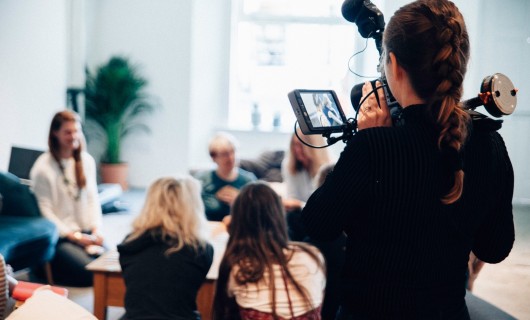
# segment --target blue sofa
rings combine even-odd
[[[58,238],[58,231],[53,223],[41,216],[35,196],[31,191],[28,186],[21,183],[19,178],[7,172],[0,172],[0,186],[1,204],[0,213],[0,253],[4,256],[6,263],[11,265],[15,271],[20,269],[36,267],[43,265],[52,259],[55,252],[55,248]]]

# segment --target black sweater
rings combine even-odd
[[[424,113],[425,107],[420,105],[404,108],[402,116],[402,125],[388,128],[382,127],[361,130],[349,141],[334,169],[322,187],[313,193],[303,211],[302,218],[311,237],[322,240],[333,239],[343,231],[349,235],[343,276],[344,280],[343,305],[354,313],[376,319],[403,319],[427,318],[433,315],[447,315],[465,304],[465,277],[470,249],[481,259],[492,264],[503,260],[510,252],[514,239],[514,232],[511,201],[513,193],[513,170],[502,138],[494,131],[474,132],[468,142],[464,160],[465,181],[463,197],[453,205],[443,205],[439,199],[447,193],[453,173],[446,165],[437,146],[437,133]]]
[[[139,238],[127,243],[123,243],[118,246],[123,276],[127,288],[125,298],[126,319],[199,319],[196,304],[197,293],[205,278],[212,263],[213,255],[213,249],[210,244],[196,251],[191,247],[187,246],[177,252],[166,256],[165,251],[170,247],[161,240],[159,236],[154,237],[149,234],[145,234]]]

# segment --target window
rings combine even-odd
[[[354,79],[348,68],[348,62],[354,51],[355,38],[359,38],[356,26],[344,20],[341,14],[342,0],[234,0],[234,19],[232,41],[229,110],[229,127],[236,129],[246,129],[275,130],[290,131],[293,127],[295,118],[287,97],[288,92],[294,89],[332,89],[336,91],[347,114],[351,106],[349,99],[349,92],[353,84],[364,80]]]

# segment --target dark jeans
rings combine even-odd
[[[286,219],[288,230],[288,236],[291,241],[304,241],[307,237],[307,233],[301,219],[301,209],[296,209],[286,213]]]
[[[95,259],[86,253],[85,249],[63,238],[58,241],[55,255],[51,263],[53,279],[59,284],[63,285],[85,287],[92,286],[93,278],[93,273],[85,269],[85,266]]]

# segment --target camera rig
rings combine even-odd
[[[468,100],[462,101],[462,108],[468,112],[473,122],[492,122],[497,123],[492,127],[495,131],[500,128],[502,120],[494,120],[483,114],[474,110],[478,107],[483,105],[486,111],[492,116],[497,118],[514,113],[517,103],[517,90],[509,78],[500,72],[483,78],[479,92],[475,97]],[[341,10],[343,17],[347,20],[357,25],[359,33],[364,39],[373,38],[381,59],[382,49],[382,38],[385,26],[384,15],[370,0],[344,0]],[[306,111],[303,106],[295,106],[296,100],[290,98],[296,116],[304,134],[320,134],[327,139],[328,147],[341,140],[345,142],[351,138],[357,131],[357,115],[361,104],[363,82],[352,87],[349,98],[356,113],[355,119],[346,120],[341,127],[342,135],[337,137],[331,137],[332,133],[337,132],[336,128],[328,130],[323,129],[311,130],[311,124],[307,125],[308,117],[300,116]],[[379,88],[383,88],[390,114],[394,122],[399,118],[402,109],[390,91],[384,74],[378,79],[370,81],[373,89],[368,95],[372,94]],[[376,81],[380,82],[382,86],[376,87]]]

